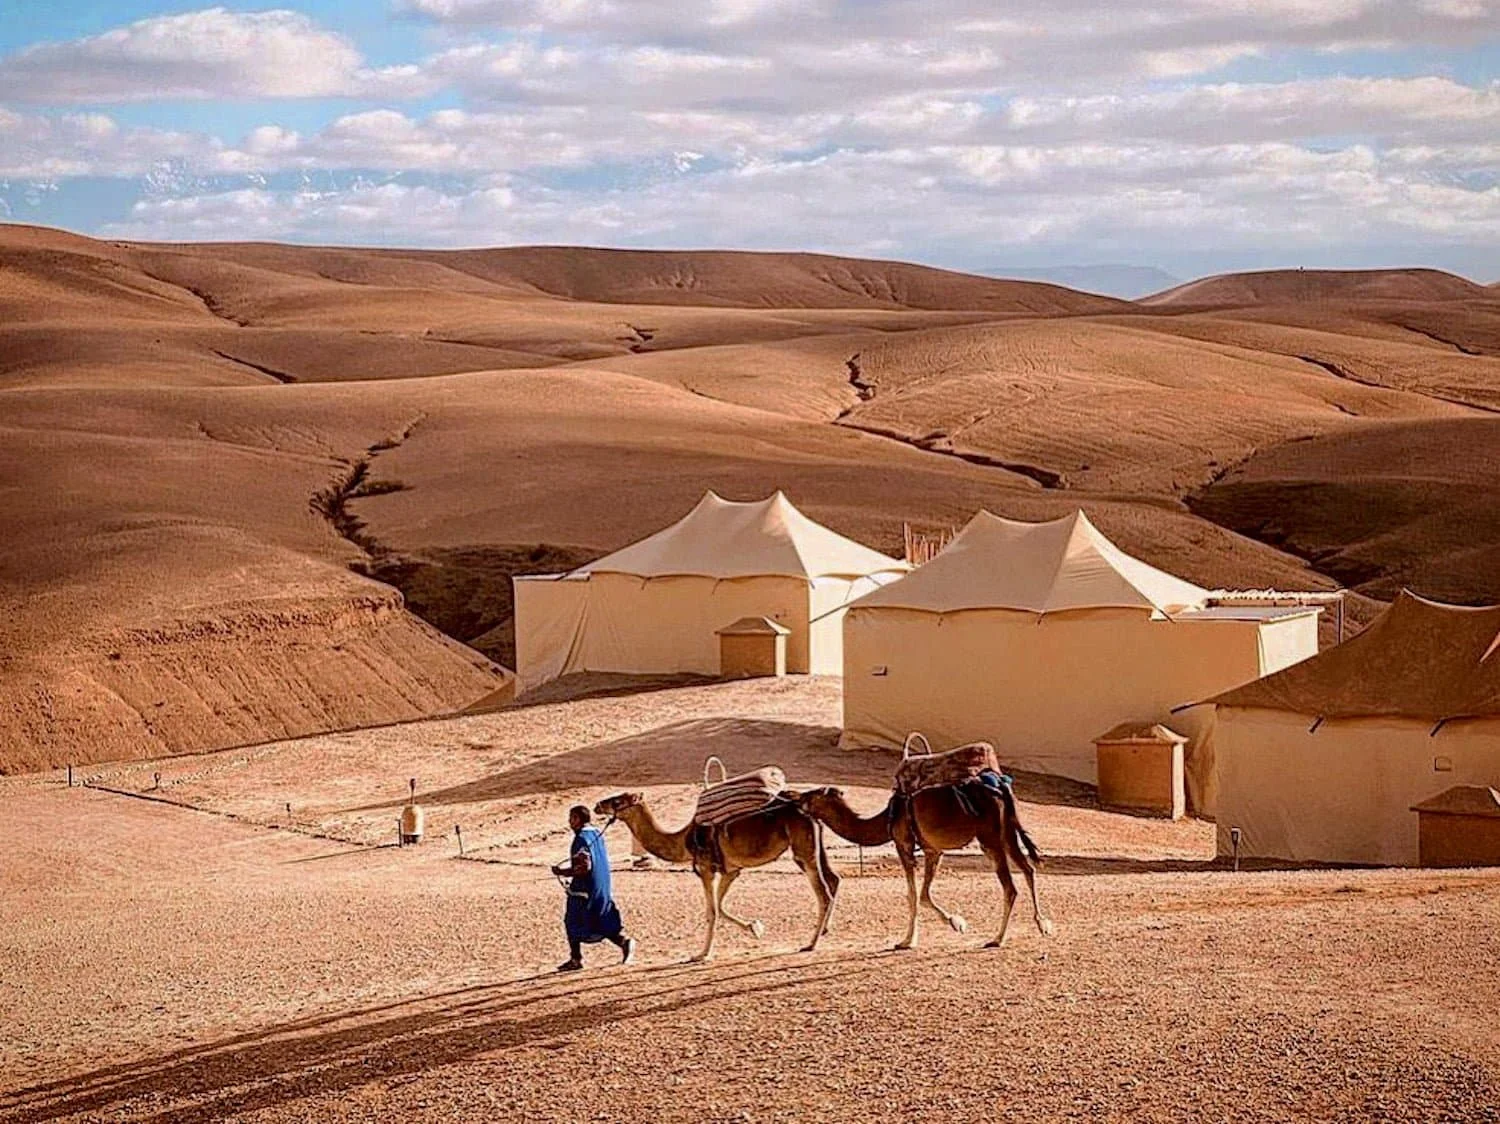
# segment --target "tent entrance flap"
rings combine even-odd
[[[514,580],[514,612],[518,694],[561,676],[584,670],[584,641],[587,631],[587,612],[590,581],[584,577],[519,577]]]

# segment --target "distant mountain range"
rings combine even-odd
[[[998,267],[981,270],[983,274],[998,278],[1039,281],[1060,285],[1073,289],[1131,299],[1156,293],[1180,284],[1182,279],[1156,267],[1121,264],[1098,264],[1094,265],[1062,265],[1050,267]]]

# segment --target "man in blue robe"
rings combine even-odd
[[[636,941],[624,934],[621,915],[612,897],[609,861],[603,833],[591,825],[591,811],[579,804],[569,810],[569,824],[574,833],[568,862],[551,868],[558,877],[570,876],[564,923],[571,954],[569,960],[559,966],[558,971],[576,971],[583,968],[581,944],[608,941],[621,949],[623,963],[630,963],[634,955]]]

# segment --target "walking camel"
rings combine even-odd
[[[909,913],[906,935],[895,947],[906,950],[917,946],[919,902],[929,906],[957,932],[967,932],[968,924],[962,916],[944,909],[931,897],[931,886],[945,852],[960,849],[976,839],[991,862],[1005,894],[999,932],[985,947],[999,947],[1005,939],[1012,909],[1018,895],[1007,857],[1013,858],[1026,876],[1038,929],[1046,936],[1053,932],[1053,922],[1042,913],[1036,882],[1036,866],[1041,854],[1019,822],[1013,797],[1007,789],[998,793],[979,783],[923,789],[910,798],[895,794],[886,808],[865,818],[848,805],[841,788],[823,787],[803,792],[798,800],[803,809],[848,841],[868,847],[893,841],[907,880]],[[916,849],[921,845],[925,868],[920,897],[916,886]],[[912,815],[905,814],[901,801],[912,800]]]
[[[702,950],[690,959],[695,963],[708,960],[712,952],[718,920],[721,916],[759,938],[765,930],[761,920],[746,920],[729,912],[723,900],[743,870],[769,864],[791,849],[793,860],[808,878],[819,906],[817,924],[811,939],[802,951],[814,951],[822,935],[829,930],[840,879],[829,863],[823,845],[821,824],[791,799],[779,799],[761,811],[735,819],[719,828],[716,848],[697,838],[692,822],[676,832],[664,831],[657,823],[640,793],[622,793],[599,800],[594,812],[620,819],[648,852],[667,862],[690,863],[701,880],[705,897],[707,932]]]

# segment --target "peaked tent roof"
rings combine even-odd
[[[1202,606],[1209,592],[1129,556],[1108,540],[1080,510],[1059,519],[1037,523],[1009,520],[981,510],[932,561],[908,576],[860,599],[854,606],[900,608],[940,613],[972,609],[1009,609],[1039,614],[1095,608],[1137,608],[1166,612]]]
[[[1362,632],[1340,645],[1269,676],[1208,699],[1219,705],[1285,710],[1322,717],[1407,717],[1435,721],[1452,718],[1500,715],[1500,606],[1466,608],[1431,602],[1404,590],[1394,603]]]
[[[852,577],[909,570],[908,564],[843,537],[805,516],[779,491],[762,501],[740,502],[726,500],[709,490],[689,513],[671,526],[574,571],[578,574],[617,573],[643,577],[694,576],[728,579],[758,576],[787,576],[808,579],[827,576]]]

